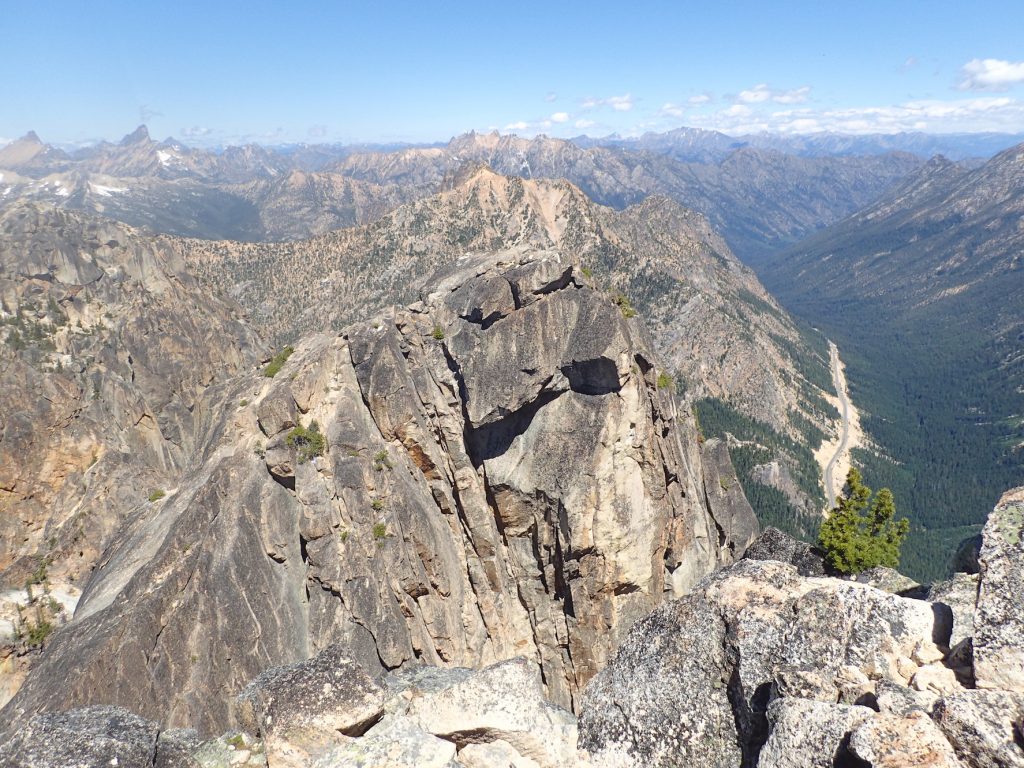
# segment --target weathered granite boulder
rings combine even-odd
[[[1024,713],[1024,694],[1004,691],[968,690],[941,699],[935,709],[934,718],[964,764],[974,768],[1021,768],[1024,764],[1024,748],[1020,726]]]
[[[195,729],[169,729],[160,732],[157,741],[154,768],[196,768],[196,763],[192,756],[195,751],[200,747],[201,742]]]
[[[241,727],[262,737],[269,761],[276,765],[300,768],[331,746],[340,742],[343,735],[354,736],[364,733],[383,716],[384,691],[367,671],[350,659],[344,646],[336,643],[311,659],[289,667],[276,667],[263,672],[244,689],[235,700],[235,718]]]
[[[795,698],[780,698],[772,702],[767,711],[771,733],[759,754],[758,768],[828,768],[853,762],[848,747],[849,734],[860,724],[870,719],[873,714],[869,708],[852,705],[840,705]]]
[[[795,567],[774,561],[745,560],[706,578],[687,597],[662,607],[636,625],[610,665],[593,679],[585,691],[579,716],[581,746],[598,755],[605,750],[625,751],[642,764],[657,766],[691,762],[712,766],[753,765],[769,735],[768,705],[773,695],[796,694],[829,706],[838,702],[873,703],[878,680],[889,680],[906,687],[921,668],[943,657],[949,634],[948,623],[925,602],[892,595],[862,584],[828,578],[800,578]]]
[[[963,540],[955,552],[952,563],[954,573],[976,574],[980,573],[980,564],[979,560],[982,543],[981,533]]]
[[[755,560],[771,560],[790,564],[796,567],[799,574],[803,576],[821,576],[826,574],[827,566],[823,553],[812,545],[797,539],[774,527],[768,527],[748,546],[743,558]]]
[[[577,735],[575,718],[568,712],[545,701],[538,667],[522,657],[496,664],[442,689],[426,693],[411,700],[405,716],[428,732],[459,745],[501,742],[515,750],[518,755],[531,760],[542,768],[561,768],[575,763]]]
[[[315,762],[308,764],[311,768],[455,768],[456,745],[452,742],[439,739],[405,718],[386,716],[362,737],[348,742],[321,756]]]
[[[93,706],[62,713],[37,714],[21,724],[13,738],[0,746],[0,767],[7,768],[93,768],[112,765],[120,768],[152,768],[156,751],[158,728],[156,724],[118,707]]]
[[[882,566],[877,566],[858,575],[857,581],[864,583],[881,590],[907,597],[922,598],[926,596],[928,589],[912,579],[900,573],[894,569]]]
[[[953,619],[953,623],[950,642],[951,647],[970,639],[974,633],[974,618],[978,595],[979,575],[957,572],[951,579],[934,584],[930,587],[926,599],[930,602],[949,606]]]
[[[963,768],[953,748],[933,721],[924,712],[913,712],[903,718],[890,715],[871,715],[852,730],[848,743],[849,752],[871,768],[896,768],[915,766],[934,768]]]
[[[989,517],[982,534],[983,540],[980,556],[980,575],[973,641],[973,658],[976,683],[979,688],[1024,692],[1024,555],[1024,488],[1017,488],[1004,494]]]
[[[262,742],[245,733],[235,731],[201,743],[189,753],[185,761],[180,764],[182,768],[268,768],[268,758]],[[159,761],[161,757],[158,744],[157,763],[156,768],[160,768]],[[284,767],[287,763],[277,763]]]

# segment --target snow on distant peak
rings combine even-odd
[[[97,194],[102,196],[109,197],[113,194],[127,193],[129,188],[103,186],[90,181],[89,185],[92,191]]]
[[[163,150],[157,150],[156,154],[160,163],[165,167],[170,167],[175,166],[182,167],[184,164],[181,156],[178,151],[178,147],[172,147],[171,151]]]

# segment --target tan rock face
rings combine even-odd
[[[1016,488],[1004,494],[989,517],[982,534],[983,540],[979,561],[981,566],[977,605],[974,617],[974,669],[979,688],[1008,690],[1024,693],[1024,604],[1021,599],[1024,589],[1024,488]]]
[[[457,183],[432,196],[409,203],[372,223],[292,243],[244,243],[221,241],[180,241],[179,246],[190,267],[204,283],[234,296],[249,310],[261,331],[271,338],[291,338],[293,333],[343,327],[393,302],[412,301],[426,276],[468,254],[524,245],[556,249],[592,270],[595,282],[630,299],[651,330],[654,348],[691,397],[726,397],[743,412],[797,438],[788,416],[796,409],[829,432],[833,426],[810,402],[830,386],[827,357],[809,348],[793,322],[703,216],[655,193],[629,199],[637,204],[620,211],[595,204],[577,187],[565,181],[504,176],[482,167],[468,167],[452,178]],[[409,182],[400,171],[402,154],[389,155],[389,177]],[[816,369],[816,385],[801,369]],[[358,165],[370,159],[359,155],[351,160]],[[432,193],[440,176],[426,184]]]
[[[657,387],[657,370],[644,330],[556,252],[517,251],[462,262],[436,277],[422,303],[336,337],[320,336],[300,344],[273,380],[254,373],[232,383],[237,396],[248,392],[249,406],[209,407],[205,442],[159,513],[142,519],[112,545],[84,594],[76,621],[57,636],[49,653],[5,714],[104,699],[119,702],[164,723],[220,732],[229,721],[226,705],[209,690],[236,691],[266,666],[296,662],[336,642],[363,666],[398,668],[415,662],[476,667],[521,655],[540,665],[548,697],[570,707],[634,621],[740,552],[757,523],[728,506],[728,521],[715,519],[726,507],[709,505],[702,487],[702,462],[693,422],[678,413],[671,393]],[[302,455],[285,425],[296,420],[307,428],[316,419],[324,441],[322,455]]]
[[[262,348],[255,335],[241,323],[238,306],[210,296],[185,271],[183,261],[163,242],[122,225],[29,204],[9,206],[0,215],[0,437],[0,586],[20,586],[45,558],[51,577],[74,581],[87,574],[121,522],[144,507],[152,491],[174,488],[204,428],[205,409],[198,403],[209,388],[256,364]]]

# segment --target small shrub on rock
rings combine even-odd
[[[286,361],[294,352],[294,348],[290,345],[285,347],[276,355],[272,358],[263,371],[264,376],[271,378],[275,376],[281,369]]]
[[[315,457],[324,455],[326,445],[326,441],[316,420],[313,420],[308,428],[299,425],[292,429],[286,437],[286,444],[295,450],[298,464],[303,464]]]

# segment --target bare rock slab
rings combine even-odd
[[[980,578],[973,643],[975,676],[979,688],[1024,692],[1024,559],[1024,488],[1018,488],[1005,493],[990,515],[982,533],[983,540],[980,557]]]
[[[151,768],[156,750],[158,731],[157,725],[119,707],[103,706],[93,706],[61,713],[50,713],[33,716],[18,731],[14,738],[0,746],[0,768],[96,768],[100,766],[116,766],[120,768]]]

